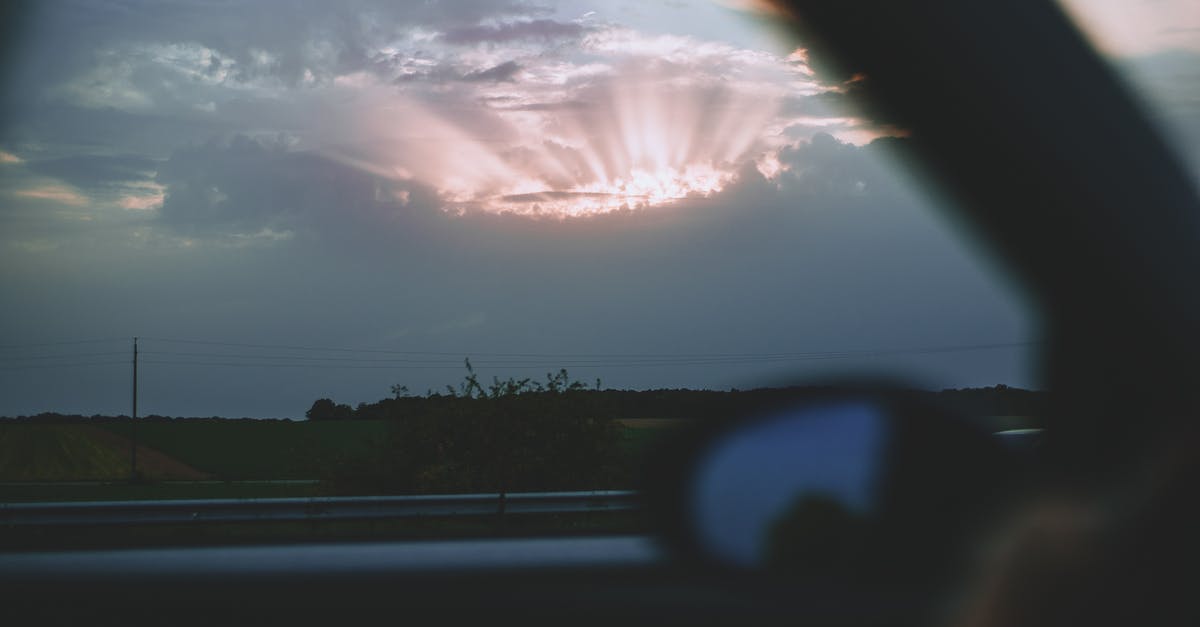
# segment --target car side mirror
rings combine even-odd
[[[872,389],[824,389],[804,393],[746,417],[694,427],[681,435],[655,458],[647,489],[648,503],[665,539],[681,556],[717,568],[833,581],[838,579],[912,583],[937,581],[954,570],[976,536],[1013,495],[1021,479],[1018,454],[980,426],[950,414],[910,393]]]

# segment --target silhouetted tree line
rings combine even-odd
[[[724,391],[683,389],[623,390],[589,388],[579,384],[571,393],[570,402],[586,406],[588,412],[619,419],[662,418],[687,419],[726,416],[732,412],[745,413],[784,402],[802,388],[768,388]],[[454,389],[443,392],[430,391],[424,396],[409,395],[405,386],[393,386],[394,396],[372,403],[359,403],[356,408],[346,404],[336,404],[330,399],[318,399],[304,416],[310,420],[377,420],[438,415],[460,410],[472,404]],[[951,389],[936,392],[915,391],[961,415],[970,416],[989,416],[1006,415],[1038,417],[1044,415],[1045,393],[1002,385],[992,387]],[[128,415],[89,415],[43,412],[39,414],[0,418],[4,420],[51,423],[108,422],[128,420]],[[153,414],[138,418],[145,421],[195,420],[262,420],[253,418],[193,417],[172,417]],[[513,403],[535,403],[535,393]]]
[[[814,389],[797,387],[723,391],[682,389],[632,390],[599,389],[576,382],[569,398],[571,410],[618,419],[668,418],[673,419],[708,419],[767,411],[794,399],[800,392]],[[394,396],[372,403],[361,403],[355,408],[326,399],[317,400],[305,415],[312,420],[364,419],[395,420],[469,410],[475,402],[452,388],[446,393],[431,391],[423,396],[410,395],[403,386],[393,386]],[[1045,393],[998,385],[993,387],[950,389],[937,392],[919,391],[912,392],[963,416],[1041,416],[1045,402]],[[532,408],[542,402],[536,391],[529,391],[509,401],[517,408],[527,405]]]
[[[491,492],[597,489],[631,486],[638,463],[620,447],[622,431],[617,419],[667,418],[700,420],[763,412],[786,405],[809,388],[771,388],[724,391],[674,389],[642,391],[606,390],[570,380],[565,370],[548,377],[545,383],[527,379],[494,380],[490,385],[482,385],[467,362],[468,375],[459,387],[415,397],[402,385],[393,386],[393,397],[353,408],[323,398],[315,402],[307,417],[314,420],[367,419],[390,421],[389,435],[374,444],[371,454],[342,457],[325,466],[338,492]],[[1043,394],[1002,386],[990,388],[919,393],[966,416],[1039,415]]]
[[[1029,416],[1037,418],[1045,417],[1046,393],[1011,387],[1002,384],[991,387],[975,388],[949,389],[934,393],[930,393],[934,400],[955,413],[966,416]]]
[[[404,396],[402,386],[393,390],[399,397],[376,404],[375,414],[361,406],[354,414],[390,419],[390,432],[367,453],[337,459],[328,473],[337,492],[405,493],[438,492],[504,492],[603,489],[627,484],[628,465],[621,460],[620,431],[612,415],[600,413],[583,399],[588,392],[580,382],[570,380],[565,370],[547,376],[545,383],[529,379],[494,380],[489,384],[482,384],[467,361],[468,374],[458,388],[419,399]],[[402,411],[418,402],[419,411]],[[329,406],[318,400],[322,413]]]
[[[327,420],[350,419],[356,417],[353,409],[348,404],[335,404],[331,399],[325,398],[316,400],[309,410],[305,412],[305,417],[310,420]]]
[[[22,415],[14,417],[0,417],[0,420],[20,422],[55,424],[96,423],[98,424],[117,423],[131,420],[130,416],[125,414],[115,415],[100,415],[64,414],[56,412],[43,412],[35,415]],[[138,418],[138,422],[211,421],[229,422],[233,421],[276,422],[295,422],[288,418],[257,418],[245,417],[233,418],[216,416],[202,417],[167,416],[155,414],[149,414]]]

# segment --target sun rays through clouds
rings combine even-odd
[[[417,181],[436,189],[448,212],[480,211],[556,217],[567,217],[655,207],[687,198],[712,196],[726,187],[750,161],[761,165],[759,171],[771,176],[776,151],[804,134],[802,129],[851,130],[861,123],[854,118],[820,111],[819,98],[837,90],[819,85],[800,55],[780,56],[682,37],[648,36],[624,29],[597,26],[578,42],[579,50],[548,60],[546,54],[524,55],[520,49],[499,53],[495,41],[475,49],[477,65],[438,70],[438,63],[405,64],[399,76],[363,76],[351,82],[363,103],[350,128],[341,130],[342,145],[327,151],[337,159],[393,180]],[[458,76],[458,80],[431,89],[421,76]],[[856,128],[859,138],[873,135],[870,129]]]

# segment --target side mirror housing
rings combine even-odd
[[[975,424],[930,404],[915,394],[880,388],[846,387],[814,389],[755,414],[695,426],[679,435],[653,458],[646,495],[662,536],[680,557],[711,568],[832,582],[873,582],[886,585],[930,585],[945,581],[971,552],[971,544],[1013,497],[1023,479],[1018,455],[999,438]]]

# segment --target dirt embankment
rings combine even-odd
[[[137,445],[137,466],[144,477],[163,480],[199,480],[212,479],[211,475],[198,470],[153,448]],[[85,430],[88,436],[103,445],[128,454],[131,446],[130,439],[93,425],[77,425],[78,428]]]

